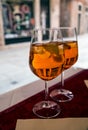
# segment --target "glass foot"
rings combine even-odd
[[[59,105],[56,103],[52,101],[42,101],[34,105],[33,109],[33,113],[39,117],[42,118],[51,118],[55,117],[59,115],[61,110]]]
[[[58,102],[67,102],[72,100],[74,96],[72,92],[68,90],[64,89],[57,89],[53,90],[50,94],[50,97],[54,100]]]

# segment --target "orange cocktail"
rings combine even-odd
[[[34,74],[35,74],[39,77],[44,80],[50,80],[56,77],[60,74],[62,70],[62,66],[64,62],[63,48],[63,44],[58,42],[47,42],[45,43],[40,43],[34,44],[31,46],[30,61],[30,66]]]

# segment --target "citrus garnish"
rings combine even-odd
[[[49,53],[54,54],[58,55],[59,53],[58,44],[54,43],[49,43],[44,45],[45,50],[51,52]]]
[[[68,43],[65,43],[64,45],[64,49],[70,49],[71,48],[69,44],[68,46]]]

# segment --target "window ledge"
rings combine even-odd
[[[44,90],[44,81],[40,80],[36,80],[36,81],[30,83],[24,86],[19,87],[15,89],[0,95],[0,102],[2,105],[0,107],[0,112],[20,102],[28,98],[29,97],[33,96],[34,95],[43,90]],[[65,71],[64,79],[66,79],[79,72],[83,70],[82,68],[75,68],[73,67]],[[48,82],[48,87],[49,87],[61,81],[61,79],[60,74],[58,77]]]

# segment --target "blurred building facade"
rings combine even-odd
[[[31,30],[34,28],[44,27],[43,28],[49,27],[53,28],[54,27],[67,26],[71,27],[73,26],[77,28],[78,35],[79,34],[88,33],[88,0],[1,0],[0,3],[0,45],[6,45],[11,43],[11,44],[30,40],[31,34]]]

